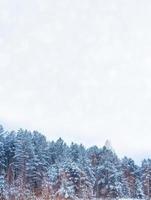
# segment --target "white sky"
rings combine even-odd
[[[107,138],[111,140],[114,147],[120,156],[125,154],[139,160],[150,155],[151,149],[151,21],[151,0],[53,0],[0,0],[0,121],[6,128],[13,129],[17,129],[21,127],[31,129],[36,129],[42,132],[50,139],[56,139],[61,136],[64,140],[68,142],[72,141],[85,144],[86,146],[95,145],[102,146]]]

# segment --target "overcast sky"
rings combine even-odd
[[[127,155],[132,157],[137,160],[150,156],[151,150],[151,22],[151,0],[31,0],[0,0],[0,120],[6,129],[19,129],[20,127],[32,130],[36,129],[43,133],[51,140],[61,137],[67,142],[72,141],[85,144],[87,146],[95,145],[102,146],[106,139],[110,139],[116,151],[120,156]]]

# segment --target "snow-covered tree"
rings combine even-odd
[[[105,198],[111,197],[113,198],[120,197],[121,195],[121,184],[120,180],[121,178],[121,174],[118,167],[119,161],[116,155],[110,150],[105,147],[104,147],[102,151],[101,153],[100,151],[100,158],[98,168],[97,166],[96,179],[95,186],[96,196],[100,198],[100,197]]]
[[[151,159],[144,159],[142,163],[142,169],[141,167],[142,172],[141,175],[142,175],[141,179],[143,187],[143,191],[146,199],[150,199],[151,197]]]
[[[125,157],[121,160],[118,157],[108,141],[103,148],[99,148],[96,146],[86,149],[82,144],[80,145],[73,143],[69,146],[60,138],[55,142],[48,142],[42,134],[36,131],[32,132],[21,129],[15,133],[15,131],[9,132],[4,130],[2,126],[0,126],[0,200],[37,200],[41,199],[46,200],[50,199],[55,200],[77,200],[82,199],[86,200],[95,198],[106,198],[110,199],[119,198],[151,199],[151,160],[149,159],[143,161],[141,166],[137,166],[133,160]]]

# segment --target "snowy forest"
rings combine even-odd
[[[118,199],[122,198],[151,199],[151,159],[143,159],[141,166],[137,166],[131,158],[124,157],[123,159],[119,159],[115,153],[110,147],[105,145],[100,148],[96,146],[86,148],[81,144],[72,143],[68,146],[60,137],[56,142],[47,140],[44,135],[36,131],[30,132],[31,131],[21,129],[17,131],[5,131],[1,125],[0,128],[0,200],[35,200],[39,199],[44,200],[75,200],[82,199],[86,200],[93,199]]]

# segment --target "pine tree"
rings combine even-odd
[[[99,164],[97,168],[96,179],[95,187],[96,193],[96,197],[99,198],[106,198],[110,197],[114,198],[122,196],[121,195],[121,186],[120,181],[119,181],[121,177],[121,173],[119,173],[118,169],[118,165],[119,161],[115,154],[110,150],[106,149],[106,147],[104,147],[102,152],[101,152]]]
[[[149,159],[147,160],[143,160],[142,165],[142,177],[141,177],[142,179],[143,191],[146,199],[150,199],[151,197],[151,160]]]
[[[32,134],[26,130],[25,131],[21,129],[20,129],[17,134],[16,138],[15,147],[15,156],[14,166],[15,174],[15,178],[19,183],[21,187],[22,185],[22,191],[25,191],[29,185],[31,189],[34,190],[36,186],[36,180],[34,180],[38,177],[35,177],[36,165],[36,158],[34,152],[34,147],[32,141]]]
[[[4,142],[5,140],[4,135],[4,131],[2,127],[0,125],[0,175],[3,175],[4,174],[5,166],[6,168],[5,163],[5,155]]]
[[[138,188],[140,184],[139,185],[139,180],[137,176],[138,167],[135,164],[133,160],[126,157],[124,157],[124,159],[122,161],[122,166],[123,176],[125,183],[124,181],[124,186],[127,190],[127,192],[126,196],[130,197],[131,198],[135,198],[140,195],[138,194],[142,192],[140,191],[139,193],[140,188]]]

